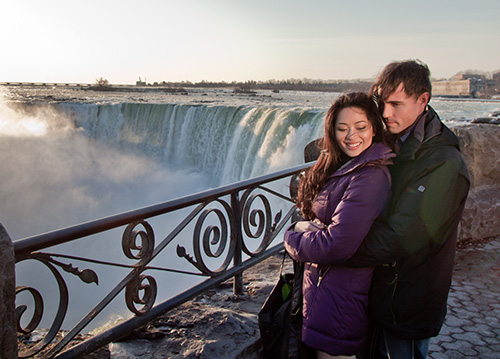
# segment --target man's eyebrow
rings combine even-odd
[[[399,104],[404,102],[401,100],[389,100],[391,101],[385,100],[384,103],[395,104]]]

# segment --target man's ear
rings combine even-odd
[[[420,105],[426,106],[427,105],[429,101],[430,95],[428,92],[423,92],[425,93],[421,94],[417,100],[417,103]]]

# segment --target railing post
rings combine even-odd
[[[17,326],[15,316],[15,261],[13,244],[7,232],[0,223],[0,326],[1,330],[0,335],[0,358],[17,358],[17,335],[16,330]]]
[[[232,240],[236,241],[235,248],[234,258],[233,260],[234,266],[240,265],[242,262],[242,243],[241,218],[241,207],[238,192],[231,193],[231,206],[234,216],[234,222],[231,226],[231,232]],[[234,278],[233,283],[233,295],[243,294],[243,286],[242,273],[238,273]]]

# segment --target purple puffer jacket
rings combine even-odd
[[[390,159],[395,156],[388,147],[380,143],[375,143],[332,175],[313,203],[313,210],[317,218],[326,225],[326,229],[315,232],[298,233],[291,230],[286,231],[284,239],[285,247],[292,258],[305,263],[303,285],[303,317],[302,340],[310,347],[335,355],[354,355],[360,350],[368,328],[367,308],[369,288],[374,268],[349,268],[338,265],[351,257],[367,234],[373,222],[383,209],[387,201],[390,188],[390,176],[387,165],[392,163]]]

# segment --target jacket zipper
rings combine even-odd
[[[318,287],[320,286],[321,282],[324,277],[329,271],[331,268],[331,267],[330,265],[322,275],[321,270],[319,270],[319,276],[317,286]]]
[[[319,287],[323,278],[327,274],[331,267],[330,265],[323,274],[321,271],[323,268],[324,267],[318,268],[319,277],[318,278],[317,287]],[[311,301],[311,304],[312,308],[316,307],[312,304],[316,302],[316,298],[319,292],[319,290],[316,290],[315,293],[314,297]],[[310,310],[306,318],[305,316],[304,318],[306,320],[311,316],[311,312]]]
[[[397,287],[398,281],[398,273],[395,273],[395,277],[393,281],[389,284],[393,285],[393,289],[391,297],[391,312],[393,319],[393,323],[395,327],[397,327],[396,318],[396,316],[393,309],[394,307],[394,298]]]

